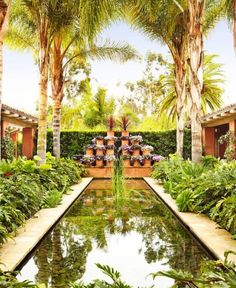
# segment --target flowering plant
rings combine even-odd
[[[106,147],[103,145],[95,145],[94,148],[96,150],[106,150]]]
[[[82,154],[75,154],[77,155],[73,155],[72,158],[74,160],[80,160],[84,157],[83,156]]]
[[[113,149],[111,150],[115,149],[115,145],[108,145],[107,144],[106,149],[110,150]]]
[[[130,136],[130,139],[132,143],[136,141],[141,142],[142,142],[142,136],[138,135],[134,135],[136,136]]]
[[[95,157],[93,156],[84,155],[82,159],[81,160],[82,163],[89,164],[93,164],[95,161]]]
[[[95,156],[95,159],[98,160],[104,160],[104,155],[99,155]]]
[[[117,158],[113,155],[106,155],[104,158],[105,161],[115,161],[116,159]]]
[[[142,156],[144,160],[149,160],[153,158],[153,156],[151,155],[144,155]]]
[[[151,146],[149,145],[145,145],[141,147],[141,150],[144,151],[146,150],[147,152],[147,150],[151,152],[155,149]]]
[[[103,138],[106,140],[112,140],[116,141],[117,139],[117,137],[115,136],[107,136]]]
[[[95,145],[93,144],[89,144],[85,146],[87,150],[88,149],[94,149],[95,147]]]
[[[97,139],[98,140],[102,140],[105,138],[103,136],[99,135],[100,136],[95,136],[97,137],[93,138],[92,143],[94,143],[95,145]]]
[[[141,145],[137,144],[133,144],[135,145],[130,146],[130,149],[134,150],[141,149]]]
[[[121,135],[120,140],[129,140],[129,136],[122,136]]]
[[[127,145],[124,145],[120,147],[122,149],[120,150],[129,151],[130,150],[130,146],[126,144]]]
[[[157,162],[159,162],[165,159],[163,156],[159,155],[153,155],[152,160],[152,161]]]
[[[143,157],[139,155],[140,156],[131,156],[131,161],[130,162],[133,167],[133,165],[135,160],[138,160],[142,166],[144,163],[144,158]]]

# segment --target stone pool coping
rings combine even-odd
[[[17,234],[15,238],[10,239],[0,247],[0,268],[4,271],[14,271],[27,256],[36,247],[39,242],[63,215],[89,184],[93,178],[91,177],[86,177],[81,180],[78,184],[71,186],[72,190],[70,194],[63,195],[63,199],[60,205],[54,208],[41,209],[21,227],[17,230]]]
[[[219,228],[219,226],[213,221],[209,219],[206,215],[202,214],[193,213],[185,212],[179,212],[175,200],[171,198],[169,194],[165,193],[162,185],[158,184],[156,180],[148,177],[143,177],[146,182],[154,191],[160,198],[174,213],[194,235],[217,259],[224,260],[224,252],[230,250],[236,252],[236,240],[232,240],[232,235],[224,229]],[[230,254],[228,259],[236,264],[236,255]]]

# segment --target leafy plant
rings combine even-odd
[[[236,138],[233,133],[232,131],[228,131],[226,134],[221,136],[218,141],[219,141],[220,144],[226,143],[226,149],[224,155],[224,157],[228,162],[233,160],[235,157],[235,144]]]
[[[57,190],[52,190],[48,192],[48,193],[43,200],[43,202],[42,207],[45,208],[53,208],[60,204],[62,200],[62,197],[63,193]]]
[[[128,128],[131,124],[131,122],[127,116],[122,116],[120,122],[119,120],[120,127],[124,130],[122,131],[127,131]]]
[[[12,160],[15,156],[15,145],[11,138],[7,136],[6,137],[2,137],[1,142],[1,153],[2,153],[1,157],[3,157],[0,159]]]
[[[116,123],[115,119],[111,114],[108,118],[107,122],[107,126],[109,131],[113,131],[113,130],[116,125]]]

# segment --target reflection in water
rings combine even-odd
[[[122,269],[127,266],[124,271],[128,271],[128,265],[133,265],[144,274],[136,279],[138,285],[149,285],[145,276],[149,273],[172,268],[183,269],[197,274],[200,261],[206,257],[200,249],[166,208],[146,186],[143,181],[134,182],[135,190],[131,188],[121,200],[113,197],[112,192],[109,188],[109,181],[93,181],[80,198],[38,248],[30,261],[22,269],[20,279],[31,279],[38,283],[43,283],[45,287],[62,288],[69,287],[69,283],[79,280],[94,280],[91,265],[102,260],[113,262],[117,263],[116,268],[129,283],[133,284],[131,275],[124,275]],[[123,259],[125,251],[122,243],[127,243],[125,247],[127,251],[137,248],[133,259],[121,260],[119,254]],[[166,280],[160,287],[170,287],[170,280]],[[117,249],[115,256],[111,249]],[[34,276],[30,271],[37,271]],[[132,186],[132,180],[127,184]],[[128,263],[119,263],[122,261]]]

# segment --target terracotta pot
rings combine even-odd
[[[114,145],[114,142],[116,141],[112,140],[107,140],[107,145]]]
[[[129,140],[121,140],[121,144],[122,146],[125,145],[129,145]]]
[[[104,150],[98,149],[97,148],[96,153],[97,156],[104,155]]]
[[[139,156],[140,154],[140,149],[134,149],[133,152],[133,156]]]
[[[134,160],[134,165],[132,166],[136,167],[140,167],[140,164],[139,160]]]
[[[130,155],[129,151],[125,150],[122,150],[122,155]]]
[[[111,130],[107,131],[107,136],[114,136],[115,132],[113,131],[109,131]]]
[[[126,167],[130,167],[131,166],[130,163],[130,159],[124,159],[123,162],[123,166]]]
[[[107,155],[114,155],[114,149],[108,149],[106,152]]]
[[[129,136],[129,131],[125,130],[123,131],[122,132],[122,136]]]
[[[134,145],[139,145],[139,140],[133,140],[132,143]]]
[[[103,145],[104,144],[104,140],[102,139],[96,139],[96,145]]]
[[[151,159],[145,159],[144,162],[144,166],[146,167],[150,167],[151,165]]]
[[[143,150],[143,155],[150,155],[151,154],[150,150]]]
[[[96,160],[96,167],[103,167],[103,160]]]
[[[91,148],[87,148],[86,151],[86,155],[91,156],[95,155],[94,154],[94,150]]]

